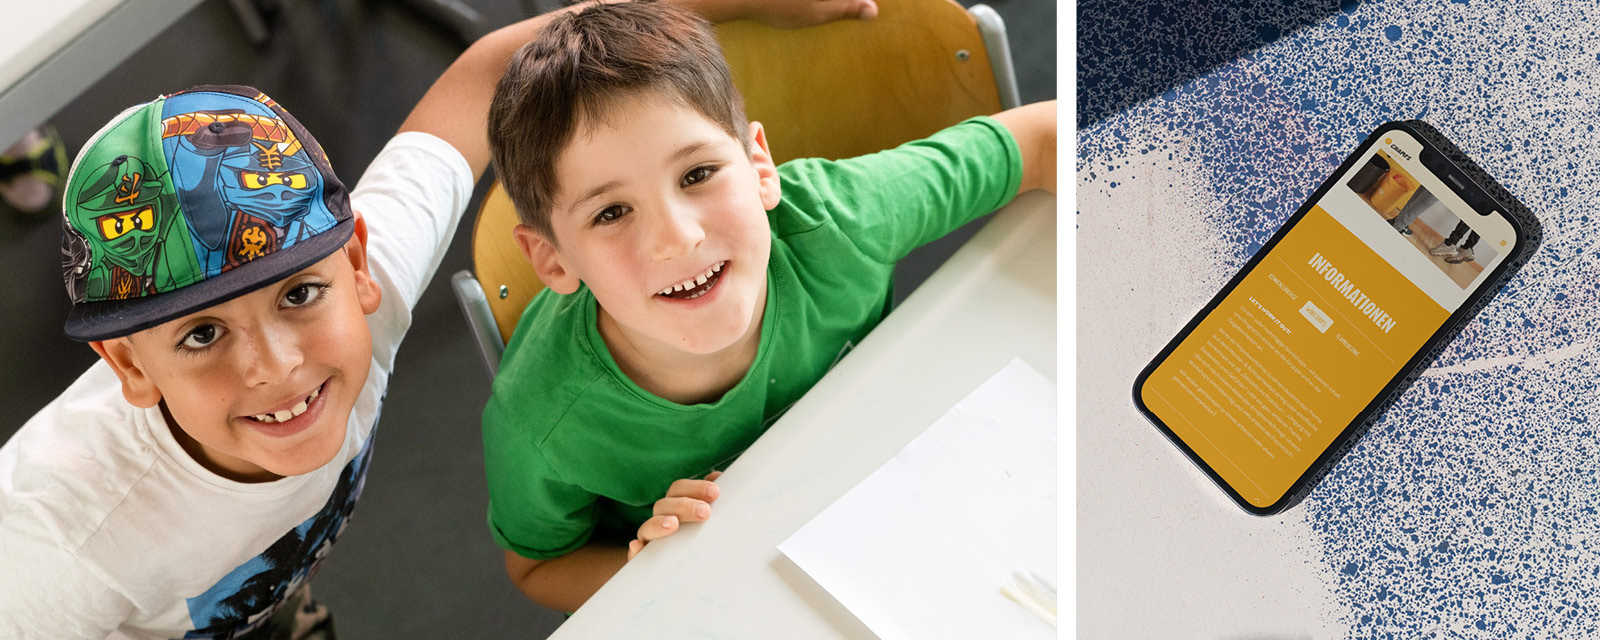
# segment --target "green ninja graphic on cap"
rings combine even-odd
[[[189,283],[198,272],[198,263],[187,249],[189,242],[186,226],[175,223],[177,197],[166,176],[139,158],[121,155],[88,172],[74,206],[67,207],[67,214],[87,245],[87,265],[83,265],[82,290],[78,292],[92,300],[117,300],[165,291]],[[176,246],[186,250],[162,251],[163,245]]]

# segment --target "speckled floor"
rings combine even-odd
[[[1147,75],[1177,78],[1167,89],[1133,93],[1079,131],[1077,166],[1080,402],[1078,516],[1079,632],[1086,637],[1544,638],[1595,637],[1600,599],[1595,503],[1600,467],[1593,422],[1596,411],[1596,235],[1592,212],[1600,163],[1594,144],[1596,88],[1595,5],[1534,0],[1501,2],[1409,0],[1305,3],[1198,1],[1111,22],[1145,28],[1111,28],[1079,39],[1105,58],[1079,64],[1125,74],[1131,83]],[[1253,518],[1238,511],[1133,409],[1130,391],[1133,376],[1234,273],[1365,136],[1382,122],[1417,118],[1433,124],[1538,216],[1545,242],[1298,506],[1273,518]],[[1233,50],[1198,70],[1189,61],[1271,29],[1282,37]]]

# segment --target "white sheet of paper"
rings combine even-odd
[[[1056,584],[1056,391],[1053,383],[1020,360],[1013,360],[907,445],[899,453],[779,545],[779,549],[883,640],[933,638],[1054,638],[1056,632],[1047,623],[1000,593],[1015,571],[1032,571]]]

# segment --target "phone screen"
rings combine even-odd
[[[1191,457],[1257,512],[1279,503],[1322,455],[1490,277],[1496,267],[1516,250],[1517,231],[1502,212],[1473,210],[1454,189],[1421,163],[1425,145],[1403,130],[1380,131],[1288,227],[1219,300],[1214,300],[1195,326],[1147,370],[1136,395],[1144,410],[1188,449]],[[1445,177],[1457,183],[1464,180],[1453,172]]]

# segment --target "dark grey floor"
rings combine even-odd
[[[547,636],[563,618],[526,601],[505,579],[500,553],[487,534],[479,414],[488,394],[488,381],[448,287],[449,275],[470,265],[469,233],[459,233],[434,281],[419,303],[388,394],[365,494],[349,529],[314,584],[315,595],[333,608],[343,638],[470,638]],[[347,183],[354,183],[415,102],[462,48],[448,32],[391,3],[372,0],[282,0],[272,41],[260,49],[250,45],[227,1],[208,0],[53,117],[71,152],[122,108],[195,84],[246,84],[258,87],[289,108],[318,139]],[[58,264],[59,226],[52,217],[35,222],[0,214],[0,302],[5,331],[0,331],[0,438],[6,438],[94,361],[93,352],[61,335],[67,307]],[[1023,102],[1056,98],[1056,3],[1051,0],[996,0],[991,3],[1008,23]],[[902,266],[899,287],[902,296],[936,267],[972,232],[968,229],[911,255]],[[522,3],[511,0],[466,0],[494,28],[522,16]]]

